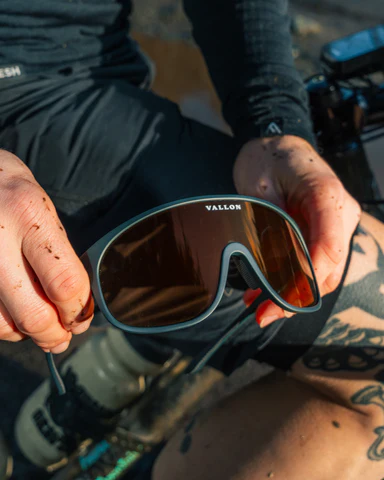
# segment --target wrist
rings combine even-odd
[[[289,160],[293,156],[297,157],[304,153],[307,157],[312,155],[318,157],[318,154],[311,144],[305,140],[303,138],[291,135],[282,135],[284,136],[279,136],[253,139],[247,142],[242,148],[242,152],[254,153],[257,157],[261,156],[265,159],[278,160],[285,159]]]
[[[306,116],[290,118],[272,118],[269,116],[265,118],[250,119],[235,127],[233,130],[235,138],[240,146],[253,139],[264,139],[280,137],[288,137],[288,136],[300,138],[316,148],[316,139],[312,129],[312,126]]]
[[[300,137],[294,135],[286,135],[258,138],[253,139],[246,143],[253,143],[267,146],[271,146],[277,149],[282,150],[286,150],[292,148],[297,148],[309,150],[314,151],[314,147],[306,140]]]

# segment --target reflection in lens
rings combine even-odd
[[[317,292],[307,256],[296,233],[283,216],[266,206],[242,200],[236,201],[210,200],[203,202],[187,203],[147,217],[130,227],[111,243],[102,258],[99,275],[103,297],[110,312],[121,323],[132,326],[149,327],[171,325],[191,320],[205,312],[212,304],[216,296],[220,274],[222,252],[227,245],[234,242],[241,243],[250,252],[268,283],[286,302],[297,307],[314,305]]]
[[[112,315],[122,323],[134,326],[162,326],[186,321],[196,317],[209,308],[216,294],[220,269],[221,250],[216,251],[213,255],[204,250],[205,239],[198,232],[200,221],[199,216],[174,209],[146,219],[129,229],[116,239],[108,249],[102,260],[99,274],[104,298]]]
[[[287,220],[280,214],[263,206],[250,203],[254,212],[254,233],[259,239],[259,255],[263,262],[256,260],[264,276],[270,285],[280,296],[284,300],[291,305],[297,307],[308,307],[317,302],[316,296],[316,286],[307,256],[297,235]]]

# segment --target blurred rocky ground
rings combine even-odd
[[[224,130],[228,130],[220,115],[220,104],[215,94],[199,51],[193,41],[190,24],[184,13],[181,0],[141,0],[135,2],[132,23],[132,30],[137,41],[153,60],[156,66],[157,74],[153,88],[155,92],[178,103],[185,115]],[[322,45],[332,40],[375,25],[384,19],[384,0],[290,0],[290,7],[294,45],[293,52],[297,67],[303,78],[320,71],[319,55]]]
[[[290,8],[293,20],[294,42],[294,54],[297,61],[297,65],[304,77],[319,70],[318,58],[320,49],[323,44],[337,38],[374,25],[384,20],[384,0],[290,0]],[[180,41],[193,44],[190,25],[183,11],[181,0],[141,0],[135,2],[135,8],[133,16],[133,29],[138,32],[165,40]]]

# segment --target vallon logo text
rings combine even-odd
[[[215,211],[234,210],[241,210],[241,205],[237,204],[231,204],[229,205],[205,205],[205,208],[209,211]]]

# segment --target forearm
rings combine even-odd
[[[283,133],[299,136],[314,144],[305,89],[293,62],[289,18],[287,14],[287,0],[184,0],[186,12],[191,20],[195,39],[202,51],[223,106],[223,114],[241,143],[250,139],[272,135],[267,129],[271,123],[275,123]]]

